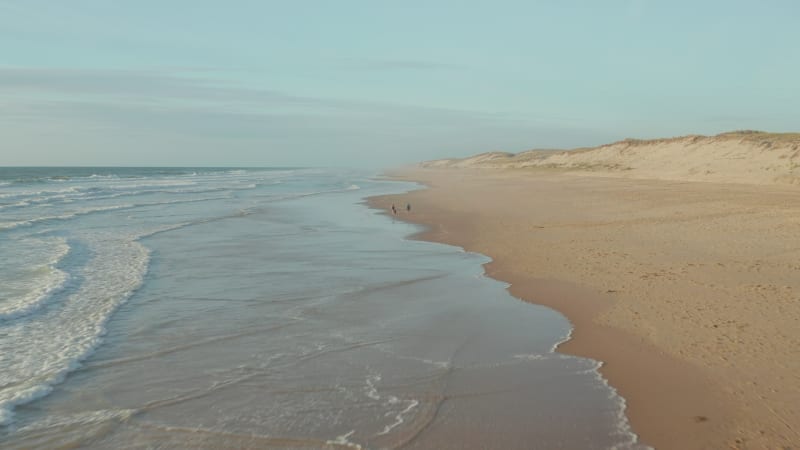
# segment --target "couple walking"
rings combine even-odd
[[[391,208],[393,215],[397,215],[397,210],[394,204],[392,204]],[[410,203],[407,203],[406,206],[406,211],[409,212],[411,211],[411,207]]]

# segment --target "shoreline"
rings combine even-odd
[[[512,245],[528,238],[540,225],[532,228],[526,213],[513,209],[514,198],[503,201],[512,205],[510,209],[488,203],[497,193],[523,182],[535,182],[536,173],[495,170],[471,171],[463,169],[435,170],[415,168],[389,174],[394,178],[421,183],[428,188],[404,194],[367,198],[369,206],[386,211],[392,202],[402,206],[408,201],[414,206],[410,214],[403,209],[396,217],[428,228],[410,238],[449,244],[489,256],[493,260],[484,266],[485,275],[510,284],[508,291],[517,299],[546,306],[563,314],[573,326],[571,338],[558,346],[557,352],[595,359],[602,362],[600,373],[626,402],[626,415],[640,442],[661,449],[740,448],[769,447],[791,443],[794,438],[791,420],[777,420],[776,429],[786,428],[784,436],[764,432],[764,423],[774,424],[775,420],[764,416],[764,410],[749,412],[750,393],[739,390],[743,382],[718,369],[713,361],[703,364],[672,349],[636,329],[620,327],[611,320],[619,313],[621,300],[618,290],[587,281],[581,282],[556,275],[567,273],[579,258],[566,258],[564,267],[539,274],[536,265],[552,263],[532,260],[547,259],[554,255],[547,252],[520,255]],[[559,183],[576,179],[562,173],[541,172],[547,183]],[[512,229],[505,236],[495,238],[498,230]],[[527,246],[543,243],[533,238]],[[577,223],[569,223],[561,227],[578,227]],[[529,236],[521,235],[519,229],[525,230]]]

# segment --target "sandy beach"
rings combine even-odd
[[[486,266],[487,275],[511,283],[511,294],[526,301],[546,305],[563,313],[575,326],[572,339],[558,348],[561,352],[590,357],[604,362],[602,373],[627,401],[627,414],[642,442],[660,449],[757,448],[796,448],[800,443],[800,248],[800,191],[793,185],[708,182],[638,178],[634,169],[626,174],[579,172],[549,167],[475,169],[467,168],[410,168],[391,173],[395,177],[422,182],[429,188],[404,195],[373,198],[372,206],[388,209],[392,203],[400,205],[399,218],[429,226],[419,238],[452,244],[490,256],[494,261]],[[411,212],[404,211],[407,201],[413,206]]]

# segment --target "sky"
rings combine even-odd
[[[800,1],[512,0],[479,1],[271,0],[134,0],[0,0],[0,165],[277,166],[391,167],[423,160],[470,155],[481,152],[593,146],[629,137],[651,138],[746,129],[800,132]]]

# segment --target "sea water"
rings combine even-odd
[[[363,205],[364,197],[416,189],[414,185],[383,180],[359,171],[311,169],[147,168],[0,168],[0,447],[9,448],[613,448],[638,447],[624,415],[624,403],[597,373],[598,362],[556,354],[552,349],[569,335],[569,323],[554,311],[511,298],[503,284],[484,277],[482,267],[487,258],[454,247],[406,239],[419,229]]]

